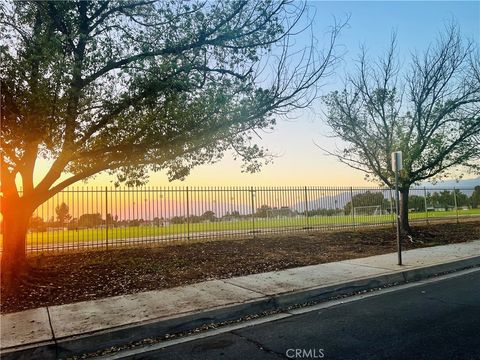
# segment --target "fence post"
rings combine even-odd
[[[307,189],[306,185],[304,189],[305,201],[305,210],[306,222],[306,226],[307,230],[309,229],[309,225],[308,212],[309,211],[308,206],[308,197]]]
[[[255,238],[255,213],[254,196],[254,189],[255,188],[251,187],[251,199],[252,217],[252,229],[253,235]]]
[[[428,213],[427,196],[426,188],[424,186],[424,202],[426,217],[426,223],[429,224]]]
[[[186,190],[186,207],[187,207],[186,211],[187,219],[187,239],[190,239],[190,224],[189,213],[190,215],[189,208],[189,188],[187,185]]]
[[[106,219],[105,225],[106,229],[106,250],[108,250],[108,214],[108,188],[106,185],[105,190],[105,201]]]
[[[458,205],[457,203],[456,190],[454,186],[453,190],[454,198],[454,202],[456,213],[456,222],[458,225],[459,221]]]
[[[356,229],[355,218],[354,204],[353,195],[353,187],[350,187],[351,203],[351,211],[352,215],[353,227],[354,231]]]

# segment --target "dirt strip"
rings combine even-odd
[[[28,260],[33,269],[30,278],[21,285],[19,291],[16,295],[0,297],[1,313],[14,312],[47,305],[55,305],[151,290],[161,289],[214,279],[218,279],[349,259],[389,253],[396,250],[395,230],[391,227],[386,228],[373,228],[354,231],[298,233],[238,240],[220,240],[189,243],[173,243],[155,247],[143,248],[129,248],[101,251],[70,252],[55,254],[43,254],[29,255]],[[480,221],[455,224],[418,225],[413,226],[415,245],[406,241],[406,249],[462,242],[480,238]]]

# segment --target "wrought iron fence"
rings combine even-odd
[[[345,228],[353,229],[372,226],[393,226],[395,222],[394,191],[387,188],[280,187],[159,187],[137,188],[77,187],[64,190],[37,208],[30,222],[30,226],[26,241],[28,251],[41,251],[95,248],[106,248],[161,243],[169,241],[221,237],[249,237],[263,234],[302,231],[326,231]],[[467,218],[480,217],[480,205],[474,204],[473,189],[438,189],[416,188],[410,190],[409,207],[411,222],[453,221],[458,222]]]

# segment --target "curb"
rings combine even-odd
[[[236,320],[246,316],[268,311],[281,310],[290,306],[311,302],[326,300],[334,296],[347,295],[360,291],[369,290],[391,284],[399,284],[416,281],[444,273],[480,266],[480,256],[475,256],[464,259],[423,267],[352,280],[347,282],[307,289],[295,292],[282,293],[224,307],[215,308],[200,312],[185,313],[174,317],[161,318],[148,321],[75,336],[66,338],[58,338],[53,341],[31,344],[24,346],[4,349],[0,352],[2,360],[24,359],[39,360],[48,360],[76,356],[130,343],[151,337],[158,337],[169,334],[192,330],[205,324]]]

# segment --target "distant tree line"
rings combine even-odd
[[[476,186],[473,193],[470,197],[466,194],[457,189],[453,191],[445,190],[439,192],[427,193],[426,198],[423,196],[413,195],[409,197],[409,211],[425,211],[425,199],[426,201],[427,207],[431,208],[448,210],[454,208],[455,206],[460,207],[465,207],[478,208],[480,205],[480,186]]]
[[[308,210],[307,212],[307,210],[302,213],[303,215],[307,215],[308,217],[319,216],[328,216],[343,215],[344,211],[343,209],[323,208],[318,208],[320,209]]]
[[[264,204],[257,208],[255,213],[254,216],[258,218],[262,218],[285,217],[291,217],[295,216],[299,214],[298,212],[289,208],[288,206],[274,207],[267,205]]]
[[[210,210],[208,210],[203,213],[203,214],[199,216],[195,215],[189,215],[188,217],[184,216],[175,216],[170,219],[170,223],[173,224],[177,224],[192,223],[213,222],[220,220],[216,217],[216,216],[214,212]]]
[[[466,207],[476,208],[480,207],[480,186],[476,186],[471,196],[470,197],[458,189],[452,190],[443,190],[438,192],[428,193],[424,196],[418,195],[410,195],[408,203],[409,207],[409,211],[420,212],[426,211],[425,204],[429,208],[449,210],[454,208],[455,204],[459,207]],[[380,206],[389,213],[391,208],[395,208],[395,201],[390,202],[390,200],[386,199],[383,193],[379,192],[370,192],[368,191],[364,193],[353,195],[353,207],[376,206]],[[344,207],[344,211],[346,215],[351,214],[352,208],[352,201],[349,201]]]

